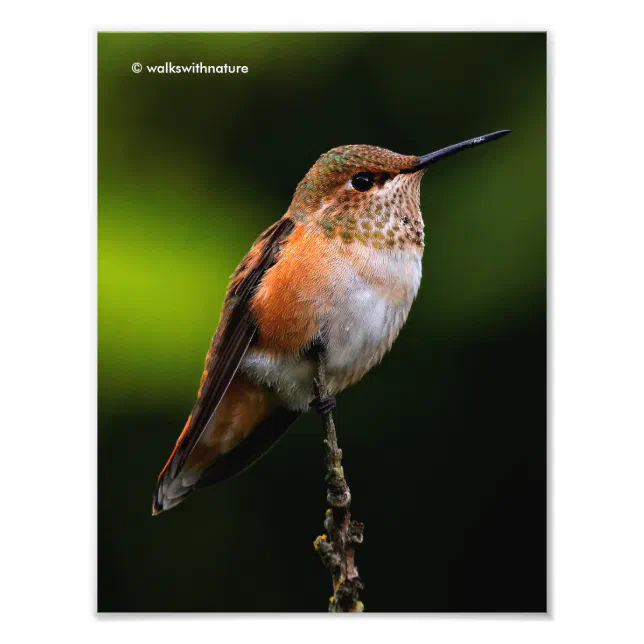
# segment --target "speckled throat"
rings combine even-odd
[[[330,239],[336,238],[346,244],[359,243],[378,249],[403,249],[409,244],[423,247],[424,226],[420,210],[420,182],[424,172],[403,173],[399,171],[414,166],[420,157],[402,155],[380,148],[364,145],[337,147],[322,155],[300,183],[297,188],[288,213],[295,221],[312,226]],[[352,188],[351,178],[359,172],[370,172],[376,177],[372,189],[363,192]]]

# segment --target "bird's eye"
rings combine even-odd
[[[358,191],[363,192],[367,191],[373,186],[374,182],[374,177],[373,173],[365,172],[361,172],[354,175],[351,180],[352,187]]]

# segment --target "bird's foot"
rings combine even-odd
[[[332,396],[321,397],[316,398],[311,402],[310,406],[315,409],[318,414],[322,416],[328,415],[336,406],[336,398]]]

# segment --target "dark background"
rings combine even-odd
[[[323,151],[342,144],[368,143],[415,155],[498,129],[512,128],[513,135],[433,166],[423,179],[422,202],[426,236],[423,284],[404,330],[383,363],[339,398],[335,416],[356,518],[366,523],[365,542],[357,554],[367,611],[546,611],[546,43],[544,34],[138,34],[98,35],[99,364],[98,509],[98,609],[106,611],[324,611],[333,589],[311,543],[322,530],[325,501],[322,425],[315,415],[306,415],[264,459],[239,477],[196,494],[177,508],[152,519],[151,490],[191,409],[229,276],[256,236],[286,211],[296,184]],[[249,65],[248,75],[164,75],[131,72],[131,64],[160,65],[166,62]]]

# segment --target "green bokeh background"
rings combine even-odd
[[[421,154],[481,134],[509,127],[513,135],[432,166],[422,182],[422,209],[427,229],[423,284],[406,326],[384,363],[339,397],[336,420],[354,500],[354,516],[366,523],[365,542],[357,554],[369,611],[545,611],[546,595],[546,39],[543,33],[328,34],[104,33],[98,35],[99,425],[98,450],[98,609],[104,611],[323,611],[332,589],[311,544],[321,531],[325,507],[322,429],[318,417],[304,416],[266,457],[239,477],[194,495],[179,507],[156,518],[150,516],[151,492],[194,401],[203,363],[231,272],[258,234],[286,211],[296,184],[323,151],[346,143],[372,143],[404,154]],[[248,75],[163,75],[131,72],[131,64],[159,65],[165,62],[248,65]]]

